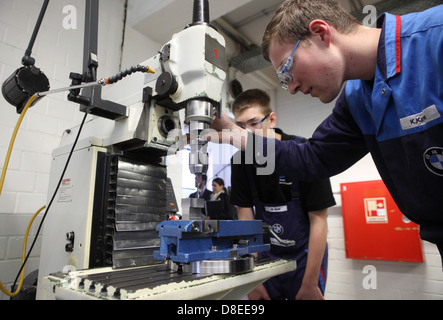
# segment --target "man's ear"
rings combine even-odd
[[[269,116],[270,126],[271,130],[272,129],[276,126],[277,121],[277,117],[275,113],[273,112],[271,112]]]
[[[317,19],[312,21],[309,25],[309,29],[311,33],[311,37],[318,37],[323,41],[325,45],[329,46],[329,45],[331,41],[331,26],[323,20]]]

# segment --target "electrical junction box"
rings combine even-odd
[[[412,222],[401,213],[383,182],[379,181],[341,183],[342,210],[346,257],[352,259],[383,260],[394,261],[423,262],[423,257],[418,225]]]

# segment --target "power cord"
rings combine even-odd
[[[33,216],[26,231],[22,252],[22,264],[12,286],[12,291],[15,288],[18,280],[20,278],[19,284],[15,292],[11,292],[6,289],[0,281],[0,291],[9,296],[13,297],[19,294],[22,286],[25,266],[34,247],[37,240],[45,219],[58,191],[69,164],[84,125],[88,114],[85,113],[76,137],[69,154],[67,161],[55,190],[47,207],[45,205],[37,211]],[[0,196],[3,187],[10,158],[15,140],[20,126],[25,115],[28,110],[37,99],[50,94],[75,89],[85,88],[91,86],[95,86],[99,85],[103,86],[115,83],[127,76],[135,72],[152,73],[156,72],[148,66],[143,66],[137,65],[119,73],[112,77],[102,79],[96,82],[83,84],[75,86],[42,92],[37,92],[30,97],[21,112],[12,136],[8,149],[5,161],[0,178]],[[40,212],[47,208],[39,225],[34,239],[26,256],[25,255],[28,235],[33,222]]]
[[[26,252],[28,235],[29,235],[30,229],[35,219],[40,213],[42,211],[47,207],[45,206],[44,206],[38,210],[34,215],[30,221],[27,228],[24,239],[22,251],[22,262],[25,261]],[[11,297],[13,297],[19,294],[23,283],[24,275],[24,268],[21,269],[20,277],[20,281],[17,289],[15,292],[11,292],[6,289],[0,281],[0,290],[7,295]],[[15,286],[15,283],[12,289],[12,291]]]
[[[24,269],[26,263],[33,249],[46,217],[53,202],[58,191],[62,181],[67,169],[72,156],[84,125],[88,114],[85,113],[79,129],[75,140],[68,157],[67,161],[63,170],[56,188],[47,207],[45,212],[39,225],[35,236],[28,253],[16,277],[12,287],[14,289],[20,275]]]
[[[61,177],[52,197],[47,207],[45,205],[35,213],[30,222],[26,231],[22,252],[22,264],[13,284],[11,290],[14,290],[18,280],[20,278],[19,286],[17,288],[15,292],[11,292],[6,289],[0,281],[0,290],[8,296],[13,297],[19,294],[22,286],[24,275],[24,267],[33,249],[47,214],[57,193],[62,180],[74,151],[87,116],[86,113],[81,124],[77,135],[68,157],[68,159],[63,170]],[[34,94],[27,102],[18,120],[11,139],[0,179],[0,195],[2,190],[4,183],[9,162],[13,147],[19,128],[26,113],[39,94]],[[33,222],[40,212],[44,210],[46,207],[46,211],[40,223],[35,237],[25,258],[25,254],[27,245],[27,240],[31,226]]]

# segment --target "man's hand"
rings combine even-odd
[[[223,112],[221,112],[221,116],[216,115],[216,116],[211,125],[210,128],[215,130],[217,131],[221,131],[225,129],[230,130],[236,129],[237,128],[241,129]]]
[[[296,296],[296,300],[325,300],[324,297],[321,292],[320,288],[316,285],[308,285],[302,284],[302,285]]]
[[[248,298],[251,300],[271,300],[268,294],[266,289],[263,284],[262,284],[248,294]]]
[[[236,147],[241,150],[245,150],[247,141],[248,133],[246,130],[241,128],[234,123],[223,111],[220,118],[216,117],[213,121],[210,127],[211,130],[208,130],[207,134],[204,135],[207,140],[214,143],[225,144],[230,144]]]

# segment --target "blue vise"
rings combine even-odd
[[[154,258],[160,260],[169,259],[177,263],[189,263],[197,261],[240,257],[250,253],[266,251],[270,250],[270,244],[263,244],[263,225],[262,221],[256,220],[182,220],[172,221],[167,220],[160,223],[157,227],[161,241],[160,250],[154,252]]]

